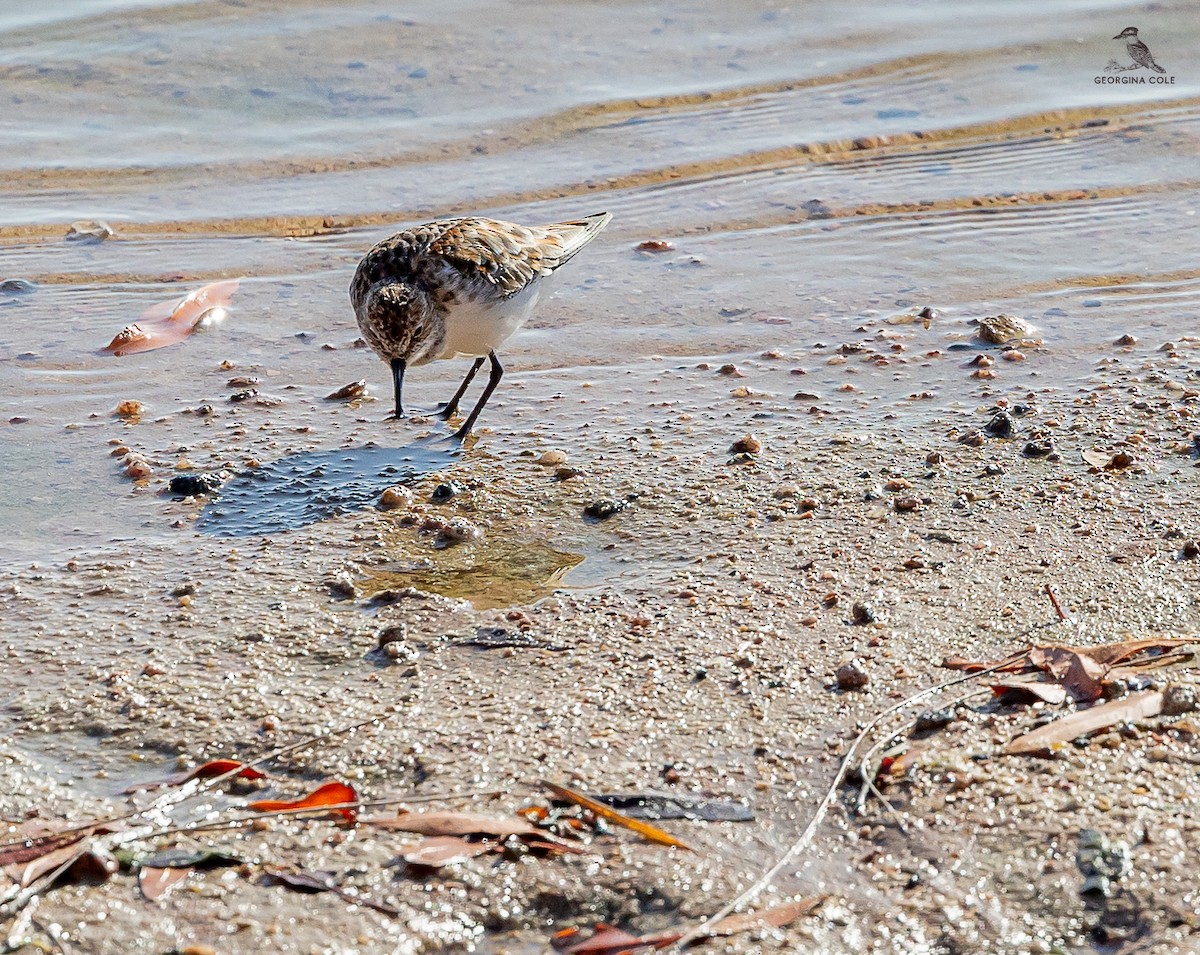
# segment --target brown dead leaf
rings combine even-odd
[[[660,829],[645,822],[625,815],[600,802],[574,790],[549,782],[544,782],[545,786],[556,796],[576,804],[613,823],[637,833],[650,842],[690,851],[691,847]]]
[[[302,893],[315,893],[330,892],[352,904],[364,906],[392,917],[399,916],[399,911],[392,906],[378,902],[343,888],[336,882],[336,873],[326,870],[313,871],[297,869],[275,868],[265,874],[266,884],[278,884]]]
[[[1028,754],[1044,752],[1082,736],[1121,722],[1136,720],[1158,715],[1162,710],[1163,692],[1155,690],[1148,690],[1083,710],[1079,710],[1013,739],[1001,752],[1008,754]]]
[[[185,880],[191,872],[191,868],[156,868],[143,866],[138,869],[138,882],[141,893],[149,901],[154,901],[166,895]]]
[[[1066,701],[1067,691],[1060,685],[1056,683],[1049,683],[1033,677],[1025,678],[1018,676],[1007,678],[1002,682],[991,684],[992,690],[1000,694],[1011,692],[1026,693],[1035,698],[1051,704],[1057,705]]]
[[[674,933],[670,937],[656,936],[649,939],[633,935],[607,923],[597,922],[593,928],[591,937],[580,939],[581,931],[575,928],[565,930],[552,937],[551,942],[554,949],[564,955],[621,955],[641,950],[646,951],[665,947],[681,937],[680,933]]]
[[[542,837],[546,835],[529,821],[518,816],[508,817],[494,817],[476,813],[445,811],[413,812],[402,811],[393,817],[364,817],[358,821],[363,824],[394,831],[401,831],[430,836],[472,836],[502,838],[525,835]]]
[[[425,838],[419,842],[401,851],[400,858],[411,865],[434,868],[449,865],[486,854],[500,851],[500,845],[494,842],[482,841],[472,842],[457,836],[436,836]]]
[[[103,882],[118,868],[116,860],[106,853],[101,853],[80,839],[56,847],[26,862],[7,866],[4,871],[16,883],[23,888],[61,869],[56,881],[69,882]]]
[[[776,928],[785,926],[804,916],[812,914],[825,902],[828,896],[821,895],[804,898],[798,901],[778,905],[761,911],[731,915],[717,922],[704,937],[723,937],[763,928]]]
[[[1106,668],[1092,657],[1063,646],[1034,647],[1029,654],[1030,662],[1053,676],[1073,699],[1079,702],[1089,702],[1101,696]]]

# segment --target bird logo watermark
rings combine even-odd
[[[1125,63],[1115,58],[1111,59],[1104,70],[1104,75],[1095,76],[1095,84],[1117,84],[1174,85],[1176,78],[1172,75],[1168,76],[1165,68],[1158,64],[1146,43],[1139,38],[1138,28],[1129,26],[1112,38],[1125,44],[1125,51],[1131,62]]]

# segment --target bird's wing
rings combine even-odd
[[[562,265],[598,233],[611,217],[605,213],[582,220],[536,227],[528,227],[486,218],[465,218],[448,222],[444,230],[428,247],[428,251],[438,257],[470,286],[487,285],[507,297],[516,294],[538,279]]]

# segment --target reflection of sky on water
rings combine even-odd
[[[457,443],[441,438],[420,440],[399,448],[369,446],[297,453],[240,473],[227,482],[217,498],[206,506],[195,526],[204,533],[230,537],[262,535],[297,529],[337,515],[373,507],[386,487],[410,482],[449,466],[460,449]]]

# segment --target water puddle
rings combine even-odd
[[[328,518],[373,507],[383,489],[392,485],[409,483],[450,466],[461,451],[459,444],[443,436],[420,439],[402,447],[367,446],[296,453],[240,473],[224,485],[218,498],[206,505],[195,525],[203,532],[224,537],[258,536],[298,529]]]
[[[384,565],[372,570],[359,587],[369,597],[384,591],[411,587],[449,597],[468,599],[478,610],[524,605],[546,596],[562,585],[567,573],[584,562],[585,554],[557,549],[540,541],[498,538],[436,551],[430,557]]]

